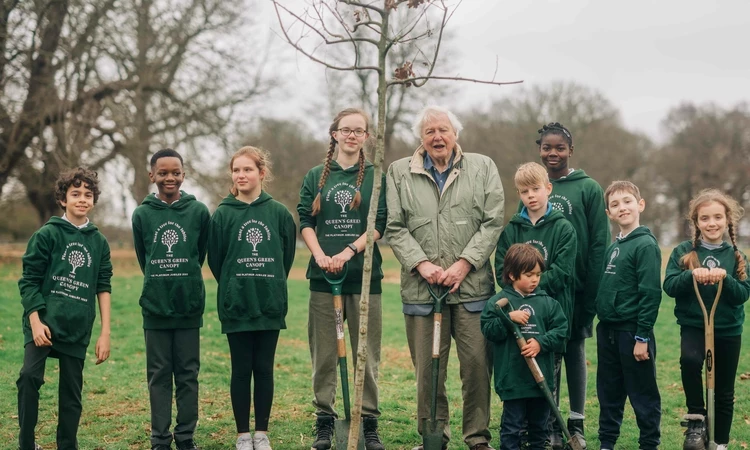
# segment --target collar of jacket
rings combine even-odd
[[[426,150],[421,144],[416,150],[411,159],[409,167],[411,173],[425,175],[437,185],[428,171],[424,169],[424,155]],[[456,144],[454,149],[455,153],[453,164],[453,168],[447,179],[442,191],[442,192],[446,192],[447,189],[459,174],[463,164],[463,152],[460,146]]]

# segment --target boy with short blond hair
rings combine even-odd
[[[640,225],[640,214],[646,206],[636,185],[628,181],[614,181],[605,191],[606,212],[609,218],[618,225],[620,232],[605,253],[605,262],[596,300],[599,323],[597,327],[597,392],[600,405],[599,436],[602,450],[613,449],[619,436],[626,398],[630,398],[640,430],[639,447],[645,450],[657,449],[660,443],[661,400],[656,380],[655,358],[656,350],[653,328],[661,300],[661,252],[656,239],[647,227]]]
[[[19,286],[23,307],[24,359],[17,383],[18,392],[19,450],[42,450],[35,442],[35,428],[38,420],[39,391],[44,382],[46,360],[50,357],[59,359],[59,405],[56,444],[59,449],[78,449],[77,434],[82,408],[83,366],[96,314],[95,298],[98,299],[101,321],[101,331],[95,347],[96,365],[104,362],[110,355],[110,301],[112,268],[108,241],[89,220],[88,215],[98,200],[100,192],[96,172],[81,167],[61,173],[56,183],[55,196],[58,204],[64,211],[63,217],[53,217],[30,238],[23,259],[23,274]]]
[[[499,238],[495,255],[495,271],[498,284],[503,285],[502,277],[506,252],[511,245],[517,243],[531,244],[539,250],[547,267],[542,276],[539,286],[559,302],[570,325],[573,308],[573,274],[575,263],[577,243],[575,231],[570,223],[561,212],[553,208],[548,200],[552,188],[546,169],[538,163],[530,162],[519,166],[514,177],[514,183],[524,205],[519,213],[515,213]]]

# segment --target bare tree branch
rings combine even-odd
[[[416,87],[420,87],[424,85],[424,83],[418,84],[414,83],[415,80],[438,80],[461,81],[492,85],[500,86],[505,85],[519,84],[523,83],[523,80],[519,80],[506,82],[500,82],[489,80],[483,80],[471,78],[443,76],[418,76],[400,80],[392,80],[387,83],[389,87],[396,85],[407,85],[411,84]]]

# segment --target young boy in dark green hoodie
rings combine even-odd
[[[538,163],[532,162],[521,165],[517,170],[514,179],[515,185],[524,206],[521,211],[513,216],[499,238],[495,255],[495,264],[496,278],[499,285],[503,284],[502,278],[505,254],[511,245],[517,243],[526,243],[535,246],[542,255],[547,269],[541,276],[540,287],[560,304],[568,322],[568,330],[566,334],[566,344],[571,335],[574,305],[573,299],[577,245],[576,232],[572,225],[559,210],[553,208],[548,200],[552,188],[546,169]],[[559,405],[559,390],[563,350],[555,354],[555,372],[553,393]]]
[[[156,185],[158,193],[148,195],[133,213],[132,224],[136,254],[145,278],[140,299],[146,348],[147,374],[151,412],[151,445],[153,450],[168,450],[174,438],[179,450],[197,449],[193,437],[198,419],[198,377],[200,365],[200,331],[205,302],[205,291],[201,268],[205,259],[210,215],[205,205],[180,189],[185,176],[182,157],[173,149],[162,149],[151,157],[149,178]],[[174,435],[170,429],[172,406],[173,376],[177,395],[177,414]]]
[[[59,449],[78,449],[77,434],[82,408],[83,367],[96,315],[95,299],[98,299],[101,321],[101,331],[95,347],[96,365],[104,362],[110,355],[110,301],[112,268],[109,245],[105,238],[86,217],[98,200],[99,192],[97,173],[80,167],[61,174],[56,183],[55,198],[65,212],[62,217],[53,217],[30,238],[23,260],[23,277],[18,281],[23,306],[24,360],[17,384],[18,392],[19,450],[42,450],[35,442],[35,428],[38,420],[39,390],[44,383],[45,364],[48,357],[57,358],[60,366],[58,428],[56,442]]]
[[[554,354],[563,352],[568,331],[568,324],[560,304],[539,287],[545,265],[542,255],[534,246],[527,244],[513,244],[506,253],[503,269],[503,289],[488,300],[480,319],[482,332],[487,339],[494,343],[494,370],[495,390],[503,402],[503,412],[501,426],[501,450],[515,450],[520,448],[521,434],[524,422],[528,421],[528,441],[532,450],[544,450],[548,429],[547,424],[551,409],[523,358],[534,356],[551,390],[553,386]],[[520,351],[512,334],[506,327],[504,315],[509,316],[510,320],[519,324],[521,332],[527,340],[526,346]],[[508,299],[508,304],[503,310],[495,303],[502,298]]]
[[[661,300],[661,252],[656,239],[647,227],[640,225],[640,213],[645,209],[645,201],[641,198],[639,190],[633,183],[626,181],[615,181],[604,191],[608,217],[620,227],[620,233],[604,254],[606,258],[596,300],[599,323],[597,327],[597,392],[600,406],[599,435],[602,450],[613,449],[619,437],[626,397],[630,399],[640,429],[639,448],[645,450],[657,449],[660,442],[661,405],[655,370],[656,346],[653,330]]]

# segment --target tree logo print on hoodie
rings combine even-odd
[[[326,194],[326,201],[330,202],[332,197],[333,202],[341,208],[340,215],[347,215],[347,206],[349,206],[352,201],[354,196],[352,193],[356,191],[356,187],[348,183],[342,182],[334,185]]]
[[[76,278],[76,270],[85,266],[90,267],[92,262],[89,250],[82,244],[78,242],[70,242],[67,246],[62,256],[62,260],[68,262],[71,267],[70,278]]]
[[[50,294],[63,296],[77,300],[87,302],[87,294],[79,292],[90,289],[90,284],[82,281],[76,280],[76,271],[84,267],[90,268],[92,264],[92,258],[89,249],[79,242],[69,242],[65,250],[62,255],[61,260],[69,264],[71,268],[70,273],[61,275],[52,275],[53,280],[57,284],[50,290]],[[65,266],[58,266],[62,269],[65,270]]]
[[[704,259],[702,263],[702,266],[710,269],[717,268],[721,266],[721,264],[719,260],[713,256],[710,255]]]
[[[573,215],[573,208],[572,204],[569,199],[564,196],[558,194],[554,194],[550,195],[548,200],[551,204],[552,208],[557,210],[561,212],[568,217]]]
[[[520,326],[520,330],[523,335],[538,335],[540,331],[537,331],[537,324],[532,320],[535,315],[535,310],[530,304],[524,304],[519,307],[519,310],[525,312],[529,314],[529,320],[526,325]]]
[[[172,221],[168,221],[158,226],[154,235],[154,243],[160,243],[166,247],[166,256],[169,257],[173,256],[173,247],[181,242],[187,242],[187,234],[183,228],[177,223]]]
[[[236,261],[238,265],[236,277],[258,277],[275,278],[274,270],[275,258],[271,257],[264,257],[260,256],[258,246],[260,244],[271,241],[272,237],[271,231],[265,223],[256,219],[251,219],[241,224],[237,237],[237,241],[253,247],[249,252],[251,256],[239,257]],[[247,255],[247,250],[242,249],[241,254]],[[262,252],[263,246],[260,249]]]
[[[253,245],[253,252],[257,254],[257,245],[263,241],[263,234],[260,228],[248,228],[246,234],[246,238],[245,238],[247,242]]]
[[[182,257],[175,257],[175,249],[186,247],[177,245],[187,242],[187,234],[184,228],[179,224],[173,221],[167,221],[158,226],[154,234],[153,242],[156,247],[160,245],[164,247],[165,253],[165,257],[152,258],[149,262],[154,270],[150,273],[150,277],[178,276],[187,276],[187,273],[178,271],[182,263],[188,263],[188,258]]]
[[[615,259],[619,256],[620,251],[619,247],[616,247],[611,254],[609,260],[609,262],[606,267],[605,272],[605,273],[610,274],[616,274],[615,269],[616,269],[616,265],[614,263]]]

